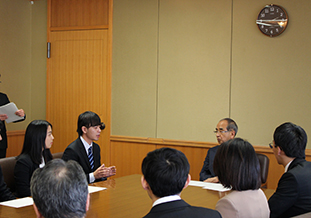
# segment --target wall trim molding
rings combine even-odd
[[[7,136],[16,136],[25,135],[25,130],[16,130],[12,131],[7,131]]]
[[[117,142],[131,142],[135,143],[152,144],[160,145],[165,146],[165,145],[172,146],[177,146],[194,147],[207,148],[211,148],[217,145],[218,145],[218,143],[210,142],[190,141],[184,140],[180,140],[164,139],[160,138],[140,137],[125,136],[115,135],[111,135],[110,137],[110,141]],[[265,146],[253,145],[254,149],[258,152],[269,153],[273,154],[272,150],[269,146]],[[306,149],[306,156],[310,156],[311,158],[311,149]]]

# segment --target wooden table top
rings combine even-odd
[[[147,193],[141,186],[140,180],[142,175],[132,175],[128,176],[122,177],[115,179],[111,178],[105,181],[92,184],[93,186],[104,187],[108,189],[91,194],[90,203],[90,208],[86,216],[91,218],[102,217],[112,218],[135,217],[142,217],[150,211],[152,204],[152,202]],[[220,192],[207,190],[197,187],[189,186],[182,192],[181,196],[186,202],[194,206],[200,206],[215,209],[216,204],[220,197]],[[17,217],[21,217],[25,218],[30,217],[35,217],[35,213],[32,206],[24,207],[18,209],[0,205],[0,217],[8,217],[12,218]],[[263,190],[268,198],[273,194],[274,190],[268,189]]]

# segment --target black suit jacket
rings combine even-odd
[[[3,123],[3,128],[0,133],[2,137],[2,141],[0,141],[0,149],[6,149],[7,147],[7,141],[6,128],[5,123],[4,121],[0,121],[1,122]],[[2,106],[6,104],[10,103],[10,102],[6,94],[2,93],[0,93],[0,106]]]
[[[62,157],[62,159],[66,161],[71,160],[77,161],[80,164],[84,171],[86,175],[87,180],[90,184],[89,177],[89,173],[90,173],[94,172],[97,168],[101,166],[100,148],[99,145],[93,142],[93,148],[94,164],[94,168],[92,171],[89,161],[85,148],[80,138],[80,137],[74,141],[66,148]],[[104,180],[107,178],[103,178],[102,180]],[[101,181],[97,180],[95,181]]]
[[[14,170],[14,175],[16,190],[16,196],[20,198],[25,197],[31,196],[30,187],[30,183],[31,177],[34,171],[38,168],[39,168],[39,165],[33,162],[28,154],[20,154],[22,155],[18,156],[16,164]],[[52,159],[48,159],[47,162],[51,160]]]
[[[290,217],[306,213],[311,211],[311,163],[303,159],[296,158],[290,165],[287,172],[283,174],[279,181],[278,186],[276,191],[270,198],[268,202],[270,209],[270,218],[281,217]]]
[[[0,149],[6,149],[7,147],[7,140],[6,129],[5,122],[0,120],[3,124],[3,128],[2,128],[0,133],[2,137],[2,140],[0,142]],[[10,102],[6,94],[0,92],[0,106],[6,105],[6,104],[10,103]],[[23,119],[15,122],[23,121],[25,118]]]
[[[15,196],[11,193],[7,187],[6,183],[4,181],[2,170],[1,166],[0,168],[0,202],[6,201],[9,200],[15,199]]]
[[[213,168],[213,163],[216,153],[218,149],[219,145],[218,145],[214,147],[209,149],[206,156],[202,169],[200,173],[200,181],[203,181],[207,179],[208,178],[215,177],[215,174]]]
[[[174,217],[183,218],[221,218],[221,216],[219,212],[211,209],[199,207],[195,207],[188,204],[185,201],[181,200],[176,200],[178,201],[173,201],[165,203],[160,204],[153,207],[150,211],[144,218],[170,218]]]

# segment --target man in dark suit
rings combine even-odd
[[[211,209],[199,207],[195,207],[188,204],[180,198],[181,191],[188,186],[191,179],[189,172],[190,166],[186,157],[182,152],[171,148],[164,148],[158,149],[148,153],[142,163],[142,171],[143,175],[141,179],[142,186],[147,192],[153,203],[152,209],[144,218],[168,218],[175,217],[184,218],[193,217],[202,218],[206,217],[213,218],[221,218],[221,215],[216,211]]]
[[[291,217],[306,213],[311,211],[311,162],[305,161],[305,150],[307,142],[307,135],[303,128],[287,121],[275,129],[273,137],[273,141],[270,145],[276,158],[277,162],[285,167],[285,172],[279,181],[277,189],[275,193],[269,198],[270,216],[271,218],[280,217]]]
[[[105,128],[105,124],[101,122],[100,118],[95,112],[87,111],[79,115],[78,120],[78,126],[77,130],[79,137],[68,146],[64,152],[62,159],[66,161],[69,160],[75,160],[80,164],[84,171],[88,182],[91,183],[102,180],[104,180],[108,177],[116,174],[116,170],[115,166],[105,167],[105,164],[101,165],[100,149],[99,145],[92,141],[96,141],[99,139],[101,131]]]
[[[6,201],[10,200],[15,199],[15,196],[11,193],[7,187],[6,182],[5,184],[4,179],[1,166],[0,167],[0,202]],[[0,131],[2,131],[3,127],[3,123],[0,122]],[[2,139],[2,137],[0,133],[0,142]]]
[[[7,187],[6,183],[4,181],[2,170],[1,166],[0,169],[0,202],[11,200],[15,199],[15,197],[10,191]]]
[[[216,135],[217,140],[219,144],[221,144],[235,137],[238,131],[238,127],[235,121],[229,118],[225,118],[221,120],[220,120],[216,127],[214,132]],[[214,182],[215,183],[219,182],[218,178],[215,174],[213,170],[213,163],[215,155],[218,149],[219,145],[218,145],[214,147],[210,149],[209,149],[205,159],[204,162],[202,169],[200,173],[200,181],[210,182]]]
[[[4,158],[6,157],[7,143],[7,139],[5,122],[4,121],[9,118],[8,117],[7,114],[0,114],[0,123],[4,124],[0,134],[2,138],[2,141],[0,141],[0,158]],[[0,106],[6,105],[6,104],[10,103],[10,102],[6,94],[0,92]],[[24,117],[24,119],[20,120],[21,121],[25,119],[25,115],[24,110],[22,109],[20,109],[15,112],[15,113],[17,116]]]

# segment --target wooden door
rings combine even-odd
[[[51,57],[49,60],[48,78],[47,119],[53,126],[54,141],[53,152],[59,152],[64,150],[68,144],[77,138],[77,123],[78,115],[85,111],[89,110],[98,114],[106,125],[110,118],[107,110],[110,106],[107,96],[110,94],[108,88],[109,84],[107,49],[108,35],[108,30],[85,30],[83,31],[62,31],[52,32],[50,36],[51,48]],[[109,148],[110,124],[107,128],[103,131],[99,140],[102,150],[106,150],[102,157],[107,160],[107,149]]]

